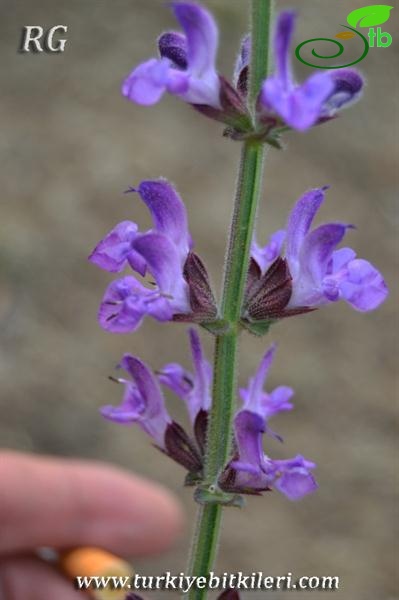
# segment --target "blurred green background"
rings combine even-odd
[[[1,48],[2,116],[1,159],[3,163],[0,252],[1,276],[0,311],[1,361],[1,396],[0,445],[26,451],[106,460],[148,476],[175,490],[187,507],[188,523],[194,510],[190,489],[181,489],[183,471],[155,451],[137,428],[120,427],[102,420],[97,410],[102,404],[119,402],[121,390],[106,379],[124,352],[137,353],[156,369],[173,360],[190,365],[184,325],[160,324],[147,319],[139,331],[128,337],[102,332],[96,321],[97,305],[111,277],[85,260],[94,245],[115,223],[128,218],[148,227],[149,216],[134,196],[121,193],[131,184],[162,175],[175,182],[187,205],[196,248],[209,267],[215,286],[219,287],[240,146],[221,137],[222,128],[171,97],[149,110],[124,101],[119,92],[121,80],[137,63],[155,54],[155,37],[164,29],[176,27],[164,2],[153,0],[79,0],[2,1]],[[379,311],[362,316],[342,303],[274,326],[269,339],[242,338],[239,383],[245,383],[271,339],[279,343],[279,351],[267,386],[285,384],[295,387],[295,411],[277,418],[273,425],[287,440],[282,448],[270,438],[266,447],[272,456],[286,457],[301,453],[318,463],[319,492],[294,505],[276,493],[248,501],[245,510],[227,510],[217,571],[259,571],[272,575],[340,575],[342,588],[333,596],[349,600],[393,600],[398,597],[393,567],[398,548],[393,508],[397,461],[395,434],[396,317],[394,301],[398,251],[394,201],[397,179],[398,52],[396,10],[384,28],[394,34],[391,48],[373,49],[359,66],[369,81],[362,101],[336,121],[305,134],[290,135],[285,152],[272,151],[268,154],[257,228],[260,242],[283,224],[295,199],[309,187],[332,184],[320,220],[342,220],[357,225],[347,242],[384,272],[392,295]],[[363,2],[333,3],[327,0],[303,0],[301,4],[297,42],[312,37],[334,37],[350,10],[363,6]],[[207,1],[219,20],[221,30],[220,71],[230,76],[240,38],[246,29],[247,1]],[[69,25],[65,54],[21,54],[17,52],[22,25]],[[188,524],[185,537],[167,556],[134,562],[138,572],[151,574],[184,569],[190,533]],[[183,410],[178,400],[170,397],[171,409],[177,417]],[[267,593],[276,600],[295,597],[295,593]],[[311,70],[295,61],[298,73],[305,77]],[[210,354],[213,341],[204,334],[203,339]],[[312,592],[312,600],[324,599],[324,592]],[[264,597],[257,591],[250,598]]]

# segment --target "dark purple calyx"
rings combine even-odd
[[[292,279],[286,259],[278,257],[271,265],[264,275],[261,274],[260,267],[253,258],[251,260],[249,268],[246,292],[246,299],[242,323],[246,327],[254,333],[261,334],[265,333],[272,322],[279,319],[312,311],[314,309],[307,307],[303,307],[292,309],[286,309],[292,294]],[[256,323],[264,324],[265,330],[263,331],[262,326],[257,332]],[[250,327],[255,323],[255,328]]]
[[[201,409],[198,413],[195,419],[194,426],[194,435],[202,456],[205,456],[206,445],[208,424],[208,411]]]
[[[240,494],[256,496],[260,496],[263,492],[272,491],[270,487],[259,488],[245,487],[236,483],[237,475],[237,471],[228,465],[221,474],[219,478],[218,483],[221,489],[225,492],[233,494]]]
[[[209,117],[228,126],[229,130],[231,129],[231,136],[234,137],[234,134],[251,133],[253,129],[251,117],[246,106],[245,99],[242,94],[233,87],[223,76],[219,76],[220,86],[220,100],[221,108],[217,108],[207,105],[197,104],[193,106],[196,110]]]
[[[249,282],[251,286],[247,292],[247,313],[250,318],[254,320],[261,320],[277,318],[283,312],[289,301],[292,293],[292,280],[286,259],[278,257],[272,264],[263,276],[252,266],[252,274],[250,268],[251,278]]]
[[[165,449],[162,451],[176,462],[185,468],[190,474],[201,475],[203,468],[203,463],[201,455],[195,443],[180,425],[176,422],[172,422],[168,426],[165,433],[165,441],[164,439]]]
[[[218,312],[215,298],[212,290],[207,271],[203,262],[194,252],[190,252],[187,257],[183,270],[183,276],[189,287],[189,299],[192,312],[188,314],[178,314],[174,315],[173,320],[177,321],[201,323],[206,322],[211,322],[215,320]]]
[[[249,66],[244,66],[246,67],[243,67],[239,74],[237,82],[237,89],[243,97],[246,97],[248,92],[249,70]]]

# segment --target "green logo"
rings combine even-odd
[[[390,46],[392,42],[392,36],[388,33],[382,31],[381,27],[374,28],[383,24],[389,19],[392,6],[382,5],[371,5],[352,11],[347,17],[347,21],[349,25],[342,25],[346,30],[335,35],[335,38],[343,40],[347,40],[358,37],[363,41],[363,48],[361,56],[355,60],[349,63],[331,66],[317,65],[302,58],[301,53],[304,46],[317,42],[324,41],[334,44],[336,52],[328,55],[319,54],[313,47],[310,53],[316,58],[325,60],[338,58],[344,53],[345,49],[344,45],[337,39],[325,38],[312,38],[301,43],[296,47],[295,54],[299,61],[309,66],[324,69],[335,69],[352,66],[365,58],[369,51],[369,49],[374,47],[383,48]],[[360,32],[358,28],[369,28],[367,36]]]
[[[372,27],[383,24],[389,19],[392,6],[380,5],[373,5],[357,9],[351,12],[347,17],[347,21],[349,25],[356,28],[357,26],[364,28]]]

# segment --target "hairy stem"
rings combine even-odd
[[[235,205],[232,220],[225,273],[222,304],[222,319],[228,323],[229,331],[216,337],[214,362],[213,391],[213,401],[209,424],[206,472],[206,483],[217,486],[217,480],[221,470],[227,463],[231,455],[232,420],[235,408],[236,390],[236,359],[238,344],[238,330],[247,276],[250,248],[262,173],[263,155],[263,145],[246,142],[242,150]]]
[[[209,504],[199,507],[198,511],[196,527],[192,543],[191,556],[189,566],[189,575],[194,576],[207,576],[212,568],[216,557],[221,523],[222,512],[222,508],[220,504]],[[207,589],[194,589],[193,587],[187,597],[191,600],[201,600],[207,597]]]
[[[207,577],[212,568],[216,557],[222,516],[222,504],[217,502],[222,495],[218,487],[218,477],[231,456],[233,417],[236,399],[236,372],[239,326],[247,277],[250,250],[259,195],[261,186],[264,148],[261,143],[251,140],[243,142],[234,208],[230,231],[224,278],[221,317],[227,323],[226,331],[216,336],[214,363],[213,388],[213,399],[209,425],[206,462],[205,485],[210,502],[200,507],[189,566],[189,574],[199,577]],[[250,69],[249,106],[253,109],[262,82],[268,72],[269,38],[272,0],[251,0],[252,48]],[[207,590],[193,587],[187,596],[191,600],[204,600],[207,596]]]
[[[257,97],[259,93],[261,84],[266,77],[270,69],[270,61],[269,57],[270,45],[269,41],[270,35],[271,23],[273,16],[273,0],[251,0],[251,59],[250,70],[249,93],[249,106],[254,107]]]

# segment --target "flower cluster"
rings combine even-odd
[[[312,223],[325,198],[327,187],[309,190],[297,201],[288,217],[286,228],[273,233],[264,247],[253,238],[240,323],[228,321],[225,311],[218,308],[205,265],[194,251],[185,205],[174,187],[165,179],[143,181],[126,192],[138,195],[148,208],[153,222],[152,228],[143,232],[135,222],[125,221],[116,225],[96,246],[89,258],[92,263],[112,273],[130,272],[109,284],[101,303],[98,315],[100,325],[109,332],[126,333],[135,331],[147,315],[159,321],[179,321],[195,323],[218,335],[237,334],[242,327],[258,335],[265,333],[273,322],[283,318],[313,311],[322,306],[343,300],[356,310],[363,312],[376,309],[387,298],[388,290],[381,273],[368,261],[356,257],[353,249],[339,246],[353,225],[340,222],[327,223],[313,228]],[[105,418],[124,425],[136,424],[150,437],[157,448],[185,468],[187,485],[204,484],[199,491],[216,487],[220,497],[235,498],[236,494],[258,494],[275,488],[291,500],[298,500],[318,488],[312,473],[316,464],[300,455],[288,459],[272,460],[263,450],[263,436],[283,441],[269,426],[273,415],[291,410],[293,390],[283,385],[268,393],[263,388],[275,353],[274,345],[266,352],[255,374],[240,392],[242,402],[234,417],[234,441],[230,455],[211,483],[204,474],[207,434],[211,408],[212,369],[203,352],[198,333],[190,328],[189,334],[193,366],[193,373],[172,362],[155,373],[136,356],[126,354],[118,365],[128,376],[112,379],[125,387],[120,406],[107,405],[100,410]],[[333,118],[340,109],[359,98],[364,81],[355,70],[348,68],[313,74],[302,85],[295,82],[290,67],[290,50],[296,15],[289,11],[282,12],[277,19],[274,41],[274,72],[262,83],[253,114],[247,98],[250,79],[251,37],[243,39],[231,83],[218,73],[216,66],[218,31],[212,15],[198,4],[174,1],[170,7],[184,32],[166,32],[158,38],[159,58],[152,58],[138,66],[124,81],[122,91],[129,100],[145,105],[155,104],[166,91],[179,97],[202,113],[227,125],[227,134],[236,139],[252,138],[277,146],[281,132],[290,128],[302,131]],[[182,399],[189,414],[190,432],[173,420],[167,409],[162,385]],[[220,598],[238,598],[234,592],[226,592]]]
[[[174,1],[169,5],[182,30],[165,32],[158,39],[159,54],[136,67],[123,81],[122,92],[127,99],[141,105],[155,105],[167,91],[195,108],[198,112],[225,125],[224,135],[244,142],[242,177],[238,178],[235,212],[232,222],[222,303],[218,307],[205,265],[195,251],[189,228],[186,208],[176,189],[166,179],[148,180],[128,189],[129,199],[137,195],[150,211],[153,227],[143,232],[134,221],[119,222],[95,247],[88,260],[108,272],[122,274],[107,287],[98,312],[99,323],[107,332],[124,333],[136,331],[147,315],[159,321],[190,322],[216,335],[214,369],[205,357],[197,329],[188,329],[193,371],[172,362],[155,371],[135,355],[125,354],[117,367],[123,374],[109,379],[124,386],[120,405],[107,404],[100,410],[104,418],[123,425],[136,425],[147,434],[156,448],[186,470],[185,485],[196,486],[194,500],[204,505],[191,561],[193,574],[205,576],[216,548],[218,527],[214,505],[242,506],[242,495],[257,495],[276,490],[292,501],[300,500],[319,488],[313,474],[316,464],[299,453],[291,458],[272,459],[264,450],[264,443],[284,441],[271,425],[274,415],[293,410],[293,389],[284,385],[267,392],[264,387],[276,352],[275,343],[270,346],[247,385],[239,390],[240,402],[234,414],[237,338],[243,329],[263,336],[274,322],[287,317],[312,312],[318,308],[342,300],[359,312],[373,311],[387,298],[388,290],[382,275],[369,261],[357,257],[354,250],[341,244],[354,225],[337,221],[313,227],[314,220],[325,199],[327,187],[306,191],[295,203],[284,227],[271,235],[267,244],[262,247],[253,236],[252,217],[260,191],[263,144],[281,148],[281,135],[288,130],[304,131],[334,118],[340,110],[360,98],[364,82],[357,70],[346,68],[318,71],[301,83],[295,82],[290,59],[296,14],[285,10],[277,16],[273,44],[274,71],[262,81],[259,73],[266,73],[266,51],[267,35],[261,29],[264,24],[254,18],[254,53],[250,34],[243,38],[231,82],[217,71],[218,29],[212,14],[196,3]],[[176,395],[185,404],[189,425],[184,427],[170,415],[163,388]],[[219,595],[218,600],[239,600],[239,592],[230,588]],[[130,592],[125,600],[142,600],[141,596]]]
[[[286,229],[278,231],[272,235],[267,245],[262,247],[254,240],[252,244],[251,261],[243,320],[244,324],[277,319],[310,311],[322,306],[342,299],[355,309],[364,312],[376,309],[386,298],[388,290],[381,273],[367,260],[356,258],[355,250],[345,247],[337,249],[347,231],[353,229],[352,225],[338,222],[323,224],[311,230],[313,220],[325,197],[326,188],[309,190],[297,201],[288,218]],[[281,255],[285,246],[284,259]]]
[[[165,180],[143,181],[135,191],[148,207],[154,222],[154,228],[142,233],[134,222],[126,221],[118,224],[96,247],[90,256],[92,262],[111,272],[120,272],[127,266],[143,277],[148,273],[155,279],[154,285],[150,289],[131,274],[110,284],[100,305],[99,322],[107,330],[120,333],[135,331],[147,313],[160,321],[179,320],[211,324],[217,317],[217,309],[205,267],[192,250],[193,244],[188,228],[186,209],[175,189]],[[355,252],[349,248],[336,249],[351,225],[337,222],[321,225],[312,230],[312,222],[325,197],[326,187],[308,191],[298,200],[289,216],[286,228],[273,234],[265,247],[253,240],[242,324],[251,331],[263,334],[273,320],[314,310],[320,306],[343,299],[359,311],[373,310],[383,302],[389,292],[381,275],[368,261],[356,258]],[[137,423],[153,440],[157,448],[188,470],[186,482],[192,484],[202,481],[208,417],[211,404],[211,367],[204,357],[197,332],[191,328],[190,339],[194,370],[193,375],[175,363],[168,364],[155,374],[139,358],[126,354],[119,365],[130,377],[115,379],[126,386],[121,406],[105,406],[102,410],[103,417],[122,424]],[[281,386],[268,395],[262,390],[275,350],[273,346],[265,355],[256,374],[241,392],[243,403],[234,420],[235,439],[234,456],[220,475],[219,486],[226,493],[255,494],[275,488],[294,501],[317,488],[311,472],[315,464],[299,455],[289,460],[273,460],[263,454],[262,439],[264,434],[281,439],[269,428],[269,420],[274,414],[293,408],[290,399],[294,391]],[[167,387],[186,403],[193,432],[189,434],[168,414],[160,384]]]
[[[137,223],[124,221],[115,226],[95,248],[89,258],[96,265],[110,272],[120,272],[127,266],[143,277],[148,273],[154,279],[146,285],[133,275],[127,275],[110,283],[99,308],[99,323],[105,330],[118,333],[127,333],[137,329],[147,314],[160,321],[172,320],[194,322],[209,325],[218,320],[218,311],[205,266],[192,250],[193,244],[188,228],[186,209],[181,199],[171,184],[165,180],[143,181],[135,191],[148,207],[154,221],[154,229],[140,233]],[[263,248],[254,240],[252,244],[251,258],[242,323],[256,333],[259,322],[269,324],[274,320],[311,311],[321,306],[343,299],[358,311],[369,311],[378,307],[386,298],[388,291],[382,275],[372,264],[363,259],[359,259],[351,248],[337,248],[352,225],[337,222],[325,224],[311,230],[311,224],[325,197],[326,188],[309,190],[296,203],[288,218],[286,229],[275,232]],[[284,246],[286,255],[281,256]]]
[[[122,402],[119,406],[106,406],[101,409],[102,415],[109,420],[126,425],[135,423],[151,437],[157,448],[188,470],[187,484],[198,483],[202,479],[207,426],[211,400],[212,370],[202,351],[199,337],[195,330],[190,329],[189,333],[194,372],[190,373],[180,365],[175,363],[167,364],[155,374],[139,358],[125,354],[119,366],[129,375],[129,379],[122,378],[112,379],[125,386]],[[315,490],[317,486],[311,474],[314,464],[299,455],[289,460],[272,460],[263,453],[261,437],[265,434],[282,441],[281,437],[271,430],[268,422],[275,414],[293,409],[291,401],[293,390],[285,386],[278,387],[270,393],[264,392],[264,384],[275,353],[274,345],[266,353],[254,377],[249,380],[247,387],[239,390],[243,404],[234,418],[235,437],[234,456],[220,476],[219,484],[222,490],[233,493],[257,494],[274,487],[292,500],[296,500]],[[192,427],[192,433],[188,434],[180,425],[173,421],[167,410],[160,383],[171,390],[185,403]]]
[[[193,3],[173,2],[170,7],[184,32],[164,32],[158,39],[159,58],[152,58],[136,67],[123,82],[122,91],[126,98],[138,104],[151,105],[159,101],[165,92],[177,96],[206,115],[228,125],[231,136],[241,140],[242,134],[255,135],[274,145],[278,144],[279,133],[284,128],[291,128],[302,131],[333,118],[339,110],[358,99],[363,88],[363,79],[356,70],[347,68],[312,74],[303,84],[297,84],[292,76],[290,64],[290,48],[294,30],[296,15],[291,11],[282,12],[277,19],[274,41],[275,72],[263,82],[256,105],[256,115],[253,119],[245,106],[248,87],[251,39],[248,35],[244,37],[236,64],[232,84],[217,72],[216,62],[218,42],[218,29],[213,17],[205,8]]]
[[[291,399],[294,392],[290,387],[280,386],[269,393],[264,392],[265,381],[275,353],[275,345],[272,345],[263,358],[254,376],[249,381],[247,387],[239,390],[243,404],[241,409],[236,413],[234,421],[235,441],[235,455],[221,476],[220,484],[223,489],[230,492],[256,494],[275,488],[291,500],[297,500],[314,491],[318,487],[310,471],[317,465],[299,455],[289,460],[273,460],[264,454],[262,440],[264,434],[282,441],[281,437],[270,428],[269,421],[276,414],[291,410],[293,406]]]
[[[207,424],[207,417],[211,402],[210,389],[212,374],[210,365],[204,358],[198,334],[191,328],[189,332],[194,371],[193,375],[175,363],[168,364],[155,374],[150,368],[138,358],[128,354],[124,356],[118,367],[122,369],[129,375],[129,379],[121,378],[111,378],[117,382],[123,384],[125,389],[122,402],[119,406],[104,406],[101,410],[102,415],[109,420],[126,425],[135,423],[151,437],[157,448],[188,470],[190,482],[199,480],[202,476]],[[160,384],[169,388],[185,402],[190,418],[193,432],[190,436],[180,425],[173,421],[167,410]]]
[[[117,333],[128,333],[137,329],[147,314],[160,321],[166,321],[185,317],[189,321],[206,321],[216,316],[216,309],[206,270],[200,259],[192,251],[192,242],[188,227],[186,209],[181,199],[171,184],[164,179],[141,182],[137,189],[130,188],[128,192],[137,192],[150,211],[154,224],[153,228],[145,232],[140,232],[137,224],[130,221],[124,221],[116,225],[96,247],[88,259],[101,268],[110,272],[120,272],[128,266],[136,273],[144,278],[148,274],[154,279],[145,285],[136,276],[128,275],[116,280],[109,285],[101,303],[98,317],[101,326],[106,330]]]

